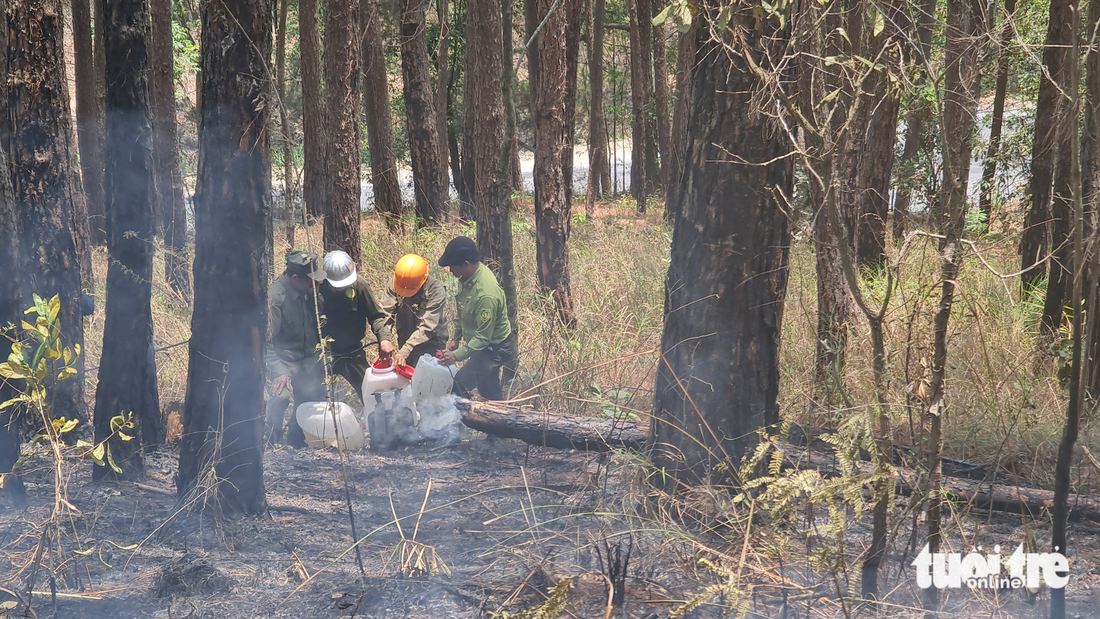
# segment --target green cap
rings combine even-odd
[[[318,256],[314,253],[299,250],[295,250],[287,254],[286,259],[286,269],[288,274],[302,276],[306,276],[318,282],[324,281],[326,277],[326,272],[317,265]]]

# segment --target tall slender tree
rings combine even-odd
[[[319,0],[301,0],[299,4],[300,46],[303,101],[302,107],[303,125],[303,198],[307,215],[312,218],[323,217],[330,199],[330,187],[326,170],[329,136],[326,120],[326,109],[322,79],[321,39],[318,11]]]
[[[447,214],[447,191],[442,182],[445,172],[441,171],[442,162],[439,157],[439,137],[436,127],[427,43],[425,8],[428,0],[400,0],[400,30],[402,74],[404,79],[404,97],[412,167],[417,216],[422,222],[430,224],[441,223]]]
[[[670,27],[667,20],[659,24],[652,25],[653,41],[654,105],[654,123],[656,128],[657,144],[660,157],[660,187],[667,197],[667,191],[670,181],[670,173],[669,160],[671,156],[671,133],[669,109],[669,99],[667,45]],[[655,18],[664,9],[667,0],[652,0],[652,11]]]
[[[1084,207],[1090,217],[1087,221],[1090,236],[1097,234],[1097,216],[1100,212],[1100,44],[1094,41],[1085,53],[1086,81],[1086,95],[1083,103],[1084,129],[1082,136],[1082,194]],[[1089,340],[1088,357],[1091,361],[1087,378],[1089,394],[1095,400],[1100,398],[1100,328],[1093,324],[1089,329]],[[1091,265],[1090,290],[1085,293],[1091,304],[1087,310],[1091,316],[1100,316],[1100,250],[1094,246]],[[1092,36],[1100,37],[1100,2],[1090,1],[1087,24],[1084,32],[1086,41],[1093,41]]]
[[[61,303],[60,326],[64,343],[74,349],[84,344],[81,287],[81,257],[75,220],[77,192],[73,182],[76,164],[64,58],[63,13],[60,0],[12,0],[6,3],[8,26],[8,119],[11,132],[1,138],[10,158],[8,162],[16,215],[22,306],[29,307],[33,293],[45,298],[58,295]],[[75,364],[78,374],[70,380],[47,384],[56,417],[87,419],[84,391],[83,356]]]
[[[179,141],[177,128],[171,4],[171,0],[150,0],[149,7],[151,26],[149,49],[150,63],[149,90],[152,110],[156,212],[165,244],[164,273],[168,285],[185,299],[190,299],[191,293],[187,238],[188,230],[179,155]]]
[[[268,117],[272,108],[266,69],[272,50],[273,0],[241,0],[235,3],[205,2],[202,7],[200,159],[195,191],[195,294],[189,354],[188,387],[183,416],[184,429],[177,486],[180,496],[186,496],[203,484],[220,480],[217,492],[225,512],[262,513],[266,508],[262,463],[263,448],[264,350],[268,316],[266,299],[267,269],[257,267],[266,245],[265,222],[270,221],[271,186]]]
[[[279,139],[283,161],[283,213],[286,245],[289,249],[295,247],[295,232],[297,221],[295,216],[296,206],[296,185],[294,176],[293,139],[290,126],[288,104],[286,100],[286,67],[287,23],[289,8],[289,0],[278,0],[278,19],[276,35],[276,82],[280,128]]]
[[[511,215],[513,209],[511,195],[515,184],[505,182],[510,168],[514,171],[513,162],[516,142],[516,111],[514,91],[515,69],[513,62],[513,1],[501,0],[501,90],[504,107],[505,131],[499,150],[496,171],[498,197],[496,201],[499,222],[497,226],[498,238],[494,241],[499,248],[496,254],[499,266],[498,279],[504,291],[507,307],[507,315],[512,328],[509,338],[515,351],[518,341],[519,330],[518,319],[518,299],[515,273]],[[516,376],[518,359],[514,357],[505,362],[502,369],[503,380],[511,380]]]
[[[926,127],[931,117],[931,105],[918,93],[914,93],[910,98],[905,124],[906,128],[903,150],[898,164],[901,169],[901,176],[894,205],[894,215],[892,229],[895,240],[900,241],[904,235],[910,212],[917,159],[926,142]],[[914,75],[918,83],[928,79],[926,62],[929,57],[936,12],[939,0],[922,0],[916,7],[915,17],[908,20],[916,25],[916,35],[917,43],[910,52]]]
[[[446,137],[448,133],[449,95],[449,55],[450,39],[448,19],[448,0],[436,0],[437,18],[440,28],[436,56],[437,73],[435,97],[435,109],[441,174],[443,175],[442,182],[446,190],[450,185],[450,179],[448,171],[449,159],[449,147]]]
[[[397,175],[397,167],[388,75],[386,70],[382,31],[382,11],[378,0],[361,0],[363,71],[363,104],[370,156],[371,174],[375,208],[384,215],[388,224],[393,225],[399,220],[402,212],[402,197]]]
[[[105,179],[108,243],[107,307],[94,420],[96,441],[106,440],[113,435],[112,417],[132,415],[141,441],[109,439],[113,457],[127,477],[144,477],[141,445],[155,445],[164,441],[165,425],[161,416],[157,388],[151,307],[151,286],[153,267],[153,237],[155,232],[153,139],[147,78],[148,58],[146,0],[107,0],[105,5],[106,101],[107,165]],[[112,475],[107,466],[94,466],[93,480]]]
[[[754,19],[751,3],[736,3],[726,29],[719,25],[718,16],[725,2],[709,0],[699,3],[697,47],[688,131],[693,137],[687,148],[666,283],[665,318],[655,390],[655,414],[659,422],[652,423],[654,464],[669,475],[660,477],[670,484],[708,480],[718,463],[733,467],[751,447],[755,430],[778,420],[779,346],[786,287],[790,231],[777,194],[790,192],[793,176],[788,140],[767,114],[748,114],[753,96],[764,86],[747,64],[746,56],[762,64],[767,46],[781,44],[786,35],[775,18]]]
[[[630,47],[631,99],[632,110],[630,190],[637,203],[638,213],[645,213],[647,209],[647,152],[648,146],[646,118],[647,84],[645,66],[642,51],[642,32],[641,21],[648,20],[648,12],[641,12],[638,5],[644,0],[627,0],[629,14],[630,28],[629,33]]]
[[[1048,273],[1045,258],[1050,246],[1049,229],[1054,172],[1059,143],[1058,111],[1062,98],[1059,89],[1064,71],[1066,51],[1071,43],[1073,12],[1078,0],[1050,0],[1048,29],[1042,56],[1043,62],[1036,111],[1031,163],[1031,177],[1028,190],[1030,201],[1020,242],[1021,268],[1021,283],[1024,290],[1029,290]]]
[[[330,136],[327,172],[332,186],[331,200],[324,214],[324,245],[326,250],[340,249],[345,251],[358,263],[361,252],[360,227],[361,212],[360,203],[361,190],[360,171],[360,112],[359,81],[360,73],[359,0],[328,0],[326,8],[325,43],[324,47],[327,109]]]
[[[606,119],[604,108],[604,34],[606,10],[606,0],[590,0],[591,18],[589,22],[588,53],[589,83],[589,94],[590,98],[588,139],[589,155],[589,175],[586,199],[586,214],[590,217],[594,216],[594,207],[596,198],[610,193],[611,188]]]
[[[568,240],[570,232],[571,219],[569,179],[563,164],[566,149],[571,149],[572,141],[567,134],[571,125],[566,108],[576,104],[569,97],[569,33],[571,16],[580,13],[578,0],[539,0],[535,7],[535,14],[542,29],[533,45],[532,53],[537,56],[536,89],[533,93],[533,124],[536,135],[534,171],[537,280],[541,288],[553,298],[558,318],[567,326],[575,323],[570,285]]]
[[[77,135],[79,144],[82,184],[86,197],[88,216],[89,242],[99,247],[106,243],[105,222],[103,136],[104,126],[102,102],[99,91],[100,77],[96,74],[93,49],[92,13],[90,0],[72,0],[72,8],[76,102]],[[102,32],[102,24],[97,23],[96,30]]]
[[[504,105],[501,86],[502,72],[502,58],[500,54],[502,30],[501,6],[499,0],[469,0],[467,4],[466,45],[463,94],[463,145],[461,171],[467,200],[476,212],[478,245],[482,255],[495,269],[503,248],[499,244],[500,237],[501,213],[499,208],[496,170],[505,128]]]
[[[979,208],[985,217],[987,224],[991,224],[994,197],[996,192],[996,173],[998,165],[1010,65],[1013,59],[1010,51],[1016,36],[1015,19],[1016,0],[1004,0],[1002,17],[1000,47],[998,54],[998,69],[995,87],[993,107],[990,123],[990,137],[983,164],[983,170]]]

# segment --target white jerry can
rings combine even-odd
[[[299,425],[303,431],[307,444],[313,448],[336,447],[338,434],[341,449],[348,451],[362,450],[365,441],[361,425],[355,417],[353,409],[343,402],[335,402],[335,412],[338,425],[334,425],[332,411],[326,402],[307,402],[298,406],[295,414]]]
[[[399,392],[410,384],[405,369],[399,372],[387,362],[378,361],[365,374],[362,389],[364,403],[363,418],[370,437],[372,451],[385,451],[400,441],[415,442],[417,417],[415,411],[404,404],[405,398],[399,397]]]

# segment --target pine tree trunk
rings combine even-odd
[[[306,214],[311,218],[323,217],[330,199],[326,166],[329,135],[327,131],[326,110],[322,80],[321,40],[318,12],[319,0],[301,0],[299,7],[301,68],[303,100],[303,197]]]
[[[1082,193],[1086,216],[1086,230],[1090,238],[1095,238],[1100,214],[1100,45],[1092,45],[1085,57],[1086,77],[1086,94],[1084,102],[1085,129],[1082,136]],[[1089,394],[1094,400],[1100,397],[1100,328],[1094,324],[1089,330],[1090,334],[1088,357],[1091,361],[1087,377]],[[1093,246],[1090,283],[1091,289],[1085,293],[1091,304],[1088,308],[1089,316],[1100,316],[1100,250]],[[1087,25],[1084,32],[1090,33],[1095,32],[1100,22],[1100,2],[1090,1]]]
[[[264,68],[272,53],[272,0],[242,0],[233,4],[207,2],[202,4],[202,115],[199,134],[201,152],[195,195],[196,234],[195,294],[189,355],[188,388],[183,417],[184,430],[177,485],[181,497],[205,490],[212,472],[226,481],[219,485],[220,506],[226,512],[262,513],[266,508],[263,472],[264,347],[268,319],[266,270],[257,269],[254,257],[263,252],[271,199],[270,157],[268,123],[270,91]]]
[[[1045,68],[1041,75],[1036,112],[1031,164],[1031,176],[1028,193],[1031,200],[1020,241],[1021,269],[1021,286],[1028,291],[1048,273],[1046,263],[1040,264],[1051,246],[1048,229],[1051,218],[1051,204],[1055,165],[1059,147],[1058,114],[1061,96],[1058,90],[1058,83],[1051,80],[1059,80],[1065,63],[1066,47],[1071,43],[1072,7],[1077,3],[1073,0],[1051,0],[1048,29],[1043,52],[1043,64]]]
[[[86,197],[88,216],[89,242],[97,247],[106,244],[104,187],[103,126],[103,109],[99,97],[92,42],[92,18],[90,0],[72,0],[72,9],[75,73],[77,131],[79,146],[82,184]],[[101,25],[97,22],[96,30],[102,30]]]
[[[8,0],[7,9],[9,32],[8,59],[8,113],[10,133],[0,138],[5,140],[18,230],[17,235],[20,264],[21,308],[30,307],[32,293],[48,299],[57,294],[61,300],[60,327],[65,345],[73,348],[84,345],[81,288],[81,258],[74,218],[77,209],[73,178],[76,166],[63,49],[63,14],[60,0]],[[84,396],[84,361],[81,355],[74,364],[79,373],[68,381],[47,383],[47,391],[53,399],[54,416],[88,420]]]
[[[363,105],[367,129],[373,191],[375,208],[386,218],[388,224],[393,225],[402,215],[402,197],[398,181],[389,86],[382,35],[382,12],[378,0],[361,0],[361,18],[363,22]]]
[[[588,189],[586,197],[586,213],[589,218],[593,217],[596,197],[608,194],[611,188],[606,119],[604,108],[604,26],[606,11],[606,0],[591,0],[590,35],[588,41],[589,82],[590,100],[588,141],[589,151],[589,172]]]
[[[667,210],[667,191],[670,181],[670,173],[669,160],[672,156],[669,108],[668,68],[666,48],[670,23],[667,21],[658,26],[652,26],[653,32],[654,107],[655,123],[657,135],[657,144],[660,156],[659,165],[661,189],[665,194]],[[652,12],[655,17],[664,7],[667,0],[652,0]]]
[[[179,158],[179,147],[176,112],[171,4],[170,0],[150,0],[151,32],[149,53],[151,65],[149,85],[152,107],[155,193],[158,207],[156,209],[165,245],[164,266],[166,283],[184,299],[191,299],[190,270],[187,242],[187,216]]]
[[[517,158],[516,115],[514,89],[515,77],[515,68],[513,64],[512,38],[514,27],[512,0],[501,0],[501,90],[504,110],[505,130],[499,153],[496,173],[498,194],[497,203],[500,223],[497,230],[500,237],[494,243],[500,247],[497,257],[499,268],[497,276],[505,295],[508,319],[511,325],[511,334],[509,338],[514,350],[518,350],[518,301],[514,262],[513,238],[511,222],[511,214],[513,209],[511,197],[512,189],[506,181],[508,167],[516,168],[509,163]],[[504,363],[502,370],[502,380],[506,382],[515,378],[518,370],[518,355]]]
[[[1016,33],[1013,23],[1016,0],[1005,0],[1003,8],[1005,14],[1002,22],[1001,49],[998,59],[998,69],[995,87],[994,102],[991,120],[991,133],[984,162],[979,207],[985,218],[987,225],[991,224],[994,197],[996,192],[996,173],[1001,140],[1009,70],[1012,58],[1008,51],[1015,39]]]
[[[536,7],[537,23],[546,22],[530,52],[537,57],[537,76],[535,82],[533,118],[534,130],[538,136],[535,147],[534,173],[537,280],[540,288],[554,299],[557,315],[564,325],[571,326],[575,323],[570,287],[568,242],[571,220],[569,180],[563,162],[572,141],[568,136],[569,124],[567,107],[576,103],[569,99],[569,69],[570,21],[580,12],[578,0],[565,0],[546,18],[554,3],[550,0],[538,0]]]
[[[296,207],[296,188],[294,175],[293,142],[286,100],[286,46],[287,36],[288,0],[279,0],[277,32],[276,37],[276,82],[281,135],[279,141],[281,146],[283,161],[283,213],[286,245],[288,251],[294,248],[297,219],[295,215]]]
[[[658,159],[657,129],[654,98],[654,75],[653,34],[651,0],[634,0],[637,4],[639,20],[639,31],[644,99],[644,109],[646,145],[646,193],[650,195],[654,193],[660,178],[660,171]]]
[[[680,187],[683,171],[683,162],[689,138],[686,131],[688,108],[691,99],[696,47],[695,43],[697,23],[693,22],[687,31],[680,35],[678,44],[676,73],[677,93],[672,123],[671,152],[666,162],[669,169],[669,182],[667,186],[665,220],[669,225],[674,224],[678,215],[677,209],[681,201],[677,193]]]
[[[448,144],[445,138],[447,134],[447,123],[449,108],[449,29],[447,12],[448,0],[437,0],[437,18],[440,25],[440,32],[437,47],[437,72],[435,106],[439,153],[441,164],[442,181],[444,189],[449,192],[450,178],[448,171],[449,159],[449,153]]]
[[[107,0],[105,4],[106,104],[106,159],[105,190],[110,206],[107,211],[108,250],[107,305],[94,418],[96,442],[107,440],[113,434],[112,417],[132,413],[140,441],[111,438],[108,445],[123,477],[137,479],[144,477],[142,449],[164,442],[165,426],[159,403],[153,347],[153,328],[151,301],[155,223],[153,153],[153,128],[150,120],[146,8],[146,0]],[[107,466],[93,466],[93,480],[116,476]]]
[[[893,233],[896,243],[904,237],[910,215],[912,186],[916,179],[915,170],[918,156],[925,143],[925,128],[931,112],[930,105],[924,101],[921,94],[915,94],[910,97],[909,110],[906,117],[906,130],[902,155],[898,164],[906,178],[900,179],[894,210]],[[939,0],[921,0],[917,33],[918,45],[914,50],[912,62],[915,77],[919,83],[927,79],[925,68],[925,59],[929,57],[936,11]]]
[[[941,512],[943,502],[942,483],[942,420],[947,405],[945,388],[948,348],[948,328],[964,246],[961,242],[965,229],[968,181],[972,154],[972,136],[976,119],[981,67],[979,61],[983,46],[981,36],[984,30],[982,0],[947,0],[947,14],[942,128],[943,158],[943,219],[941,223],[944,239],[941,243],[941,298],[933,320],[934,329],[930,389],[930,403],[925,417],[929,420],[927,452],[929,474],[927,491],[926,518],[928,529],[927,543],[931,553],[939,552],[942,539]],[[935,610],[938,603],[938,589],[931,587],[922,592],[925,609]]]
[[[705,22],[697,31],[697,48],[688,131],[694,137],[688,146],[671,251],[671,260],[666,281],[665,320],[655,390],[655,414],[662,423],[652,423],[654,466],[668,474],[666,486],[707,481],[720,461],[735,470],[742,455],[752,450],[756,429],[778,421],[779,345],[786,288],[790,232],[775,192],[790,192],[793,176],[787,137],[767,115],[746,115],[751,95],[761,86],[743,58],[728,52],[722,44],[732,45],[730,29],[719,34],[725,41],[713,41]],[[751,7],[736,5],[729,27],[739,29],[758,64],[766,44],[780,48],[785,33],[769,18],[755,28]],[[696,19],[715,21],[723,2],[706,0]],[[766,165],[738,165],[728,160],[724,148],[751,161],[771,161]]]
[[[646,213],[647,183],[647,149],[648,143],[646,127],[646,87],[642,48],[642,30],[640,22],[647,19],[647,14],[639,10],[639,0],[626,0],[628,5],[630,26],[630,61],[632,113],[630,191],[637,202],[638,213]]]
[[[561,161],[565,192],[565,206],[567,216],[571,215],[574,186],[574,158],[576,126],[577,89],[581,31],[584,15],[580,0],[573,1],[571,10],[566,14],[565,47],[565,57],[566,67],[564,100],[562,110],[565,143],[561,151]]]
[[[8,79],[0,79],[0,271],[10,274],[20,273],[22,269],[18,252],[18,223],[8,164],[6,136],[11,135],[8,92]],[[20,456],[21,440],[18,423],[13,423],[14,406],[0,412],[0,473],[11,473]],[[19,324],[23,317],[24,309],[21,296],[21,283],[18,277],[0,277],[0,324]],[[17,473],[8,477],[0,496],[7,495],[13,505],[20,507],[26,504],[26,491],[22,476]],[[8,14],[5,8],[0,10],[0,50],[5,50],[0,56],[0,76],[8,76]],[[0,398],[5,402],[19,395],[12,381],[1,381],[0,386]]]
[[[338,249],[346,251],[357,264],[361,257],[360,223],[361,213],[359,79],[360,75],[359,0],[328,0],[326,7],[325,46],[325,62],[327,117],[329,121],[329,155],[327,172],[332,188],[331,199],[324,217],[324,246],[326,251]]]
[[[401,12],[400,36],[402,73],[404,80],[404,94],[409,144],[412,166],[417,216],[424,224],[435,224],[444,222],[447,214],[447,192],[441,181],[444,174],[439,156],[439,139],[434,112],[429,60],[426,37],[425,10],[426,0],[400,0]]]
[[[1073,214],[1071,177],[1073,156],[1071,144],[1074,132],[1078,131],[1079,124],[1073,114],[1070,97],[1076,86],[1070,79],[1076,72],[1067,60],[1070,51],[1062,50],[1059,73],[1053,75],[1057,82],[1054,93],[1053,147],[1056,154],[1054,163],[1053,190],[1049,198],[1050,221],[1048,225],[1052,257],[1048,271],[1048,280],[1041,323],[1043,335],[1055,339],[1059,338],[1059,331],[1072,284],[1071,266],[1073,257],[1070,236],[1073,226]],[[1069,46],[1073,45],[1074,20],[1079,16],[1079,0],[1070,0],[1060,29],[1069,32],[1064,43]],[[1056,19],[1052,11],[1051,20]]]
[[[477,223],[477,240],[483,259],[496,270],[502,249],[499,245],[501,218],[496,172],[505,130],[505,115],[502,96],[502,58],[500,54],[502,29],[500,0],[469,0],[467,4],[466,25],[466,42],[463,96],[463,158],[461,168],[468,200],[474,210]]]

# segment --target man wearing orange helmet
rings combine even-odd
[[[408,254],[401,257],[395,266],[393,278],[381,298],[381,307],[387,316],[386,324],[396,331],[398,348],[395,358],[397,365],[409,364],[414,366],[425,353],[432,356],[445,349],[449,331],[444,312],[448,294],[443,283],[429,275],[429,266],[426,259],[416,254]]]

